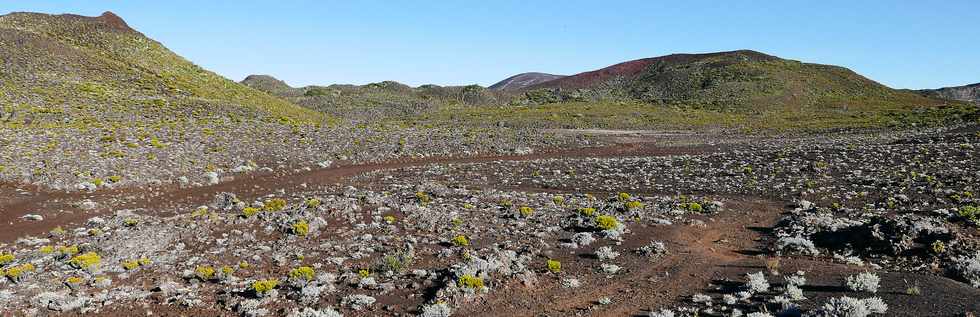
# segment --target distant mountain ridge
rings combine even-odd
[[[393,81],[385,81],[363,85],[337,84],[326,86],[318,86],[314,85],[295,88],[276,78],[268,75],[249,75],[240,83],[253,88],[283,98],[295,104],[335,116],[355,120],[362,118],[370,118],[401,117],[415,115],[447,105],[492,105],[508,103],[511,99],[511,94],[503,91],[494,91],[478,85],[454,86],[422,85],[417,88]]]
[[[750,113],[777,111],[816,109],[861,109],[908,108],[941,104],[936,99],[909,92],[892,89],[858,74],[844,67],[806,63],[785,59],[751,50],[734,51],[698,54],[674,54],[619,63],[600,69],[576,74],[528,86],[522,90],[529,100],[538,103],[565,101],[613,100],[635,100],[656,104],[666,104],[697,108]]]
[[[632,77],[638,75],[652,65],[657,63],[669,65],[676,64],[683,64],[716,58],[728,59],[735,59],[743,61],[769,61],[779,59],[773,56],[750,50],[740,50],[738,51],[697,54],[674,54],[657,57],[639,59],[616,64],[600,69],[581,73],[551,81],[529,86],[530,89],[539,88],[563,88],[567,89],[584,88],[591,86],[597,83],[619,77]]]
[[[918,90],[918,92],[928,96],[936,97],[946,99],[980,103],[980,83],[951,87],[947,87],[936,89],[930,89]]]
[[[515,75],[507,78],[488,87],[490,90],[513,91],[523,89],[530,86],[550,81],[564,77],[564,75],[558,75],[536,72],[528,72]]]

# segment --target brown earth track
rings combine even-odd
[[[556,314],[563,315],[581,312],[603,316],[628,316],[659,307],[667,307],[705,286],[718,276],[717,272],[724,266],[757,258],[751,254],[763,246],[758,242],[763,234],[754,229],[773,225],[783,209],[781,204],[766,200],[751,198],[737,198],[726,210],[712,218],[702,218],[706,225],[702,227],[683,224],[638,228],[617,248],[624,253],[614,262],[626,271],[611,278],[583,281],[583,287],[575,289],[565,289],[560,287],[556,278],[542,277],[543,282],[530,289],[513,286],[512,296],[495,297],[477,305],[467,306],[459,315],[504,316],[528,316]],[[652,260],[630,253],[634,249],[656,240],[666,242],[670,254],[663,258]],[[585,266],[590,265],[578,256],[560,260],[573,266]],[[613,304],[602,306],[594,305],[600,297],[609,297]],[[519,306],[512,305],[515,298],[531,299]]]
[[[529,287],[514,282],[493,293],[499,294],[470,303],[455,313],[462,316],[556,316],[575,315],[598,316],[644,316],[650,310],[690,305],[690,296],[697,293],[709,294],[716,298],[724,294],[717,287],[742,283],[746,273],[767,272],[768,248],[771,237],[768,232],[785,212],[784,204],[764,198],[746,197],[725,197],[728,206],[719,214],[701,218],[705,226],[683,224],[635,228],[623,243],[614,247],[623,254],[612,262],[623,267],[624,272],[609,278],[594,273],[597,260],[587,260],[583,256],[599,246],[580,251],[576,256],[556,256],[582,280],[582,287],[574,289],[561,288],[559,277],[542,274],[537,284]],[[803,288],[808,299],[798,303],[806,310],[816,309],[832,297],[847,296],[859,298],[874,296],[882,297],[890,307],[888,316],[962,316],[966,313],[980,311],[980,290],[943,276],[940,272],[929,273],[880,271],[882,290],[875,294],[852,292],[841,286],[846,276],[872,270],[871,268],[838,263],[821,258],[799,257],[780,257],[776,268],[785,273],[805,271],[808,282]],[[651,241],[664,241],[667,245],[670,255],[652,261],[629,252]],[[922,289],[922,295],[913,296],[904,293],[908,283],[914,283]],[[767,273],[773,286],[782,285],[782,279]],[[612,304],[599,306],[596,301],[603,297],[611,298]],[[587,267],[576,271],[575,266]]]
[[[653,143],[619,143],[611,146],[560,150],[551,150],[525,155],[498,155],[463,157],[443,157],[416,159],[404,159],[379,163],[353,164],[340,163],[335,167],[294,172],[256,173],[240,175],[215,185],[199,187],[180,187],[173,184],[148,188],[128,188],[101,190],[92,193],[82,192],[59,192],[36,187],[14,184],[0,184],[0,217],[9,221],[0,224],[0,242],[10,242],[22,236],[42,234],[59,226],[77,224],[90,218],[123,209],[141,210],[159,215],[179,212],[185,208],[209,202],[217,193],[230,192],[243,197],[257,197],[274,193],[279,190],[288,191],[306,186],[319,186],[339,183],[346,178],[368,172],[434,164],[451,164],[496,161],[522,161],[553,158],[656,156],[711,153],[721,148],[714,146],[660,146]],[[84,211],[72,205],[86,199],[98,202],[99,209]],[[29,221],[20,218],[29,213],[41,213],[46,220],[40,221]]]

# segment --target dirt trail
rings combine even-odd
[[[404,159],[386,162],[361,164],[340,164],[334,167],[291,173],[274,172],[237,175],[234,179],[210,186],[196,187],[183,187],[168,185],[149,188],[128,188],[97,191],[93,193],[81,192],[57,192],[34,187],[8,184],[0,184],[0,219],[7,219],[6,223],[0,223],[0,242],[9,242],[26,235],[40,235],[59,226],[68,226],[80,223],[92,217],[124,209],[135,209],[161,214],[176,213],[187,207],[207,203],[219,192],[231,192],[243,197],[255,197],[271,194],[283,189],[287,192],[301,187],[334,184],[352,176],[373,171],[437,164],[458,163],[472,163],[494,161],[522,161],[553,158],[566,158],[655,156],[710,153],[720,149],[712,146],[660,146],[650,142],[642,143],[622,143],[604,147],[583,148],[544,151],[526,155],[500,155],[461,157],[441,157],[417,159]],[[77,203],[87,199],[96,202],[98,209],[85,211],[78,208]],[[33,213],[43,215],[45,219],[41,221],[24,220],[20,217]]]
[[[683,224],[638,228],[617,248],[625,252],[614,262],[623,267],[623,272],[609,278],[594,274],[588,275],[599,276],[597,280],[582,281],[583,287],[574,289],[562,288],[554,277],[540,276],[545,281],[530,289],[512,285],[512,289],[505,291],[517,296],[493,297],[485,302],[466,307],[466,311],[460,311],[461,315],[502,316],[531,316],[531,312],[560,312],[564,314],[586,313],[586,315],[611,316],[628,316],[654,308],[671,305],[683,297],[707,286],[711,281],[720,277],[718,272],[727,266],[745,263],[754,263],[764,270],[763,261],[753,256],[765,245],[759,241],[765,236],[758,228],[767,228],[774,224],[783,209],[781,204],[766,200],[751,198],[740,198],[732,203],[723,212],[710,218],[704,218],[704,227]],[[649,243],[651,241],[665,241],[670,254],[663,258],[652,260],[627,252]],[[573,257],[570,266],[599,266],[579,257]],[[613,302],[609,305],[597,306],[596,300],[606,296]],[[520,305],[514,305],[515,298],[530,299]]]

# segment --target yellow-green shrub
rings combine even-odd
[[[14,266],[6,269],[4,274],[7,277],[15,281],[22,277],[26,273],[35,271],[35,267],[30,263],[26,263],[20,265]]]
[[[69,246],[59,246],[57,250],[60,256],[66,257],[73,256],[79,253],[80,251],[77,245],[71,245]]]
[[[564,205],[565,201],[565,198],[562,196],[554,196],[553,199],[552,198],[554,204],[559,205]]]
[[[0,266],[2,266],[10,263],[14,261],[15,260],[15,256],[13,254],[9,253],[4,253],[0,254]]]
[[[297,235],[302,236],[306,236],[309,232],[309,227],[308,223],[304,220],[300,220],[292,225],[292,232]]]
[[[245,207],[242,211],[242,216],[246,218],[249,218],[255,215],[259,212],[259,209],[254,207]]]
[[[315,272],[312,267],[306,266],[301,266],[290,271],[289,276],[293,279],[302,279],[308,281],[313,280]]]
[[[451,241],[452,244],[456,246],[469,246],[469,239],[464,235],[456,235]]]
[[[213,267],[204,265],[206,266],[197,266],[195,269],[195,276],[202,281],[206,281],[214,279],[216,271]]]
[[[528,206],[523,206],[519,208],[519,210],[520,214],[525,217],[528,217],[532,215],[534,211],[534,209]]]
[[[121,264],[124,269],[127,270],[134,270],[140,266],[140,265],[138,260],[123,260]]]
[[[483,279],[469,274],[466,274],[458,278],[458,286],[473,289],[480,289],[484,287],[484,283]]]
[[[286,200],[279,198],[276,198],[268,200],[264,203],[263,211],[271,212],[279,211],[284,210],[287,204]]]
[[[209,213],[208,211],[208,207],[204,206],[201,206],[193,211],[191,214],[191,217],[196,218],[202,218],[207,217]]]
[[[561,262],[556,260],[550,259],[546,261],[547,268],[550,272],[557,273],[561,271]]]
[[[619,221],[615,217],[607,215],[603,215],[596,217],[596,224],[600,229],[605,230],[609,230],[617,228],[619,225]]]
[[[701,212],[704,210],[703,209],[702,205],[696,202],[685,202],[680,204],[680,208],[691,212]]]
[[[427,204],[431,201],[431,197],[425,192],[420,191],[415,193],[415,195],[418,202],[423,205]]]
[[[73,276],[65,279],[65,281],[64,281],[66,285],[73,288],[78,286],[84,283],[84,279],[81,277]]]
[[[620,201],[626,201],[630,199],[631,197],[631,195],[627,193],[623,192],[621,192],[617,195],[617,199]]]
[[[251,287],[254,292],[258,294],[264,294],[272,290],[278,286],[279,281],[276,279],[266,279],[264,280],[259,280],[252,283]]]
[[[101,259],[99,255],[94,252],[86,252],[86,253],[74,256],[69,260],[69,264],[76,268],[81,269],[88,269],[97,267],[101,263]],[[77,246],[76,251],[77,253]]]

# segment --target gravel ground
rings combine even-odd
[[[715,144],[649,138],[613,147],[473,159],[443,160],[427,158],[399,163],[336,166],[308,171],[297,168],[199,186],[160,187],[155,194],[136,188],[97,189],[91,193],[63,193],[43,200],[84,221],[58,222],[58,214],[45,209],[18,217],[18,223],[59,226],[45,234],[21,234],[0,246],[4,280],[0,284],[0,302],[6,315],[241,315],[245,316],[506,315],[794,316],[958,315],[978,310],[978,228],[976,211],[978,129],[971,126],[911,133],[845,134],[807,138],[751,138]],[[14,200],[31,201],[36,190],[8,185],[0,193]]]

